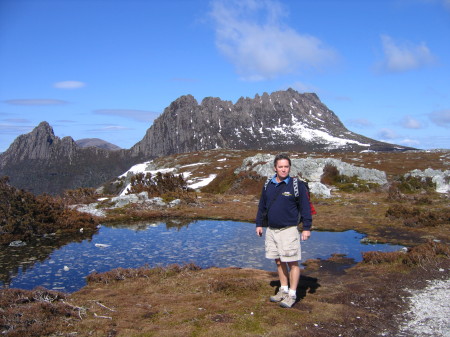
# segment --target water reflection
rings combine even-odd
[[[85,285],[85,276],[95,271],[102,272],[118,267],[129,268],[139,267],[147,264],[151,267],[176,263],[180,264],[193,262],[204,268],[213,266],[222,267],[232,266],[254,268],[275,271],[275,263],[264,258],[264,239],[256,236],[254,230],[254,224],[230,221],[213,221],[207,220],[186,222],[173,220],[169,222],[147,222],[131,224],[120,224],[100,228],[98,234],[93,236],[91,240],[70,243],[49,253],[49,246],[45,245],[39,248],[46,252],[42,255],[37,248],[32,248],[36,258],[32,264],[29,263],[31,256],[15,265],[7,266],[2,264],[2,269],[6,268],[10,277],[6,280],[2,278],[2,283],[17,288],[31,289],[39,285],[51,289],[73,292]],[[314,232],[310,239],[302,244],[302,260],[313,258],[327,259],[333,253],[345,254],[357,261],[361,261],[361,252],[373,250],[391,251],[400,249],[400,246],[386,245],[367,245],[359,243],[364,236],[354,231],[345,232]],[[17,254],[18,248],[12,249],[8,247],[6,254]],[[45,255],[49,258],[38,258]]]
[[[85,231],[75,234],[62,236],[57,234],[52,234],[41,237],[32,242],[28,242],[26,246],[12,247],[0,247],[0,281],[2,285],[8,286],[15,277],[19,274],[25,273],[37,263],[42,263],[50,257],[55,250],[71,242],[80,242],[91,239],[94,233],[93,231]]]

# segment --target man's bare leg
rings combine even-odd
[[[290,284],[288,294],[280,303],[280,306],[286,308],[291,308],[296,302],[297,297],[296,296],[296,292],[299,281],[300,273],[300,269],[298,264],[298,260],[293,262],[286,262],[289,267],[289,278]]]
[[[290,289],[295,290],[296,290],[299,282],[300,274],[300,268],[297,260],[293,262],[288,262],[289,268],[290,269],[289,273]]]
[[[280,259],[275,259],[275,263],[277,264],[277,269],[281,285],[276,295],[270,297],[270,301],[273,302],[279,302],[283,301],[286,296],[288,295],[289,289],[288,284],[289,280],[289,276],[288,269],[286,263],[280,261]]]
[[[275,263],[277,264],[277,268],[279,279],[282,287],[283,286],[288,286],[289,284],[289,274],[288,269],[286,263],[280,261],[282,260],[279,259],[275,259]]]

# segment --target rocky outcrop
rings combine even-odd
[[[419,170],[417,169],[410,172],[405,175],[406,177],[410,176],[417,177],[425,179],[426,178],[431,178],[432,182],[436,184],[436,192],[441,193],[450,193],[450,170],[440,171],[442,170],[436,170],[429,168],[423,170]]]
[[[207,97],[199,104],[192,95],[181,96],[166,108],[161,116],[156,119],[142,140],[132,147],[132,153],[147,156],[164,156],[179,153],[221,148],[226,149],[248,149],[298,151],[317,151],[388,150],[405,150],[405,147],[379,142],[351,132],[344,126],[337,116],[322,103],[316,94],[310,93],[301,94],[291,89],[270,94],[256,95],[253,99],[241,98],[234,104],[229,101],[223,101],[219,98]]]
[[[291,158],[292,164],[290,174],[292,176],[298,176],[309,182],[310,191],[318,196],[329,197],[332,191],[325,185],[320,182],[326,165],[332,165],[336,167],[340,174],[351,177],[356,176],[360,179],[365,181],[382,185],[387,184],[387,180],[386,173],[382,171],[355,166],[333,158],[300,158],[302,159]],[[250,170],[254,171],[260,175],[268,177],[274,174],[273,162],[274,156],[269,154],[260,154],[244,159],[241,167],[235,170],[236,175],[240,172]]]
[[[109,201],[107,206],[103,205],[99,205],[99,203],[93,203],[86,205],[73,205],[72,207],[76,209],[81,212],[88,213],[97,216],[104,217],[106,214],[106,210],[117,209],[131,204],[136,205],[137,204],[146,209],[151,209],[168,208],[175,207],[181,203],[181,199],[175,199],[170,202],[166,203],[161,197],[157,197],[149,198],[147,192],[142,192],[137,194],[131,194],[121,195],[111,198],[112,199],[104,198]]]
[[[138,157],[132,157],[129,150],[110,151],[94,147],[80,148],[71,137],[60,138],[54,135],[53,130],[47,122],[41,122],[32,132],[18,137],[4,153],[0,154],[0,176],[9,176],[11,185],[38,194],[44,193],[58,194],[67,189],[73,189],[81,187],[96,187],[108,180],[113,178],[128,169],[130,165],[142,160]]]

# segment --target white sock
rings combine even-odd
[[[289,296],[295,298],[296,298],[296,290],[290,289],[289,290]]]
[[[280,289],[283,291],[281,292],[288,293],[289,289],[288,286],[280,286]]]

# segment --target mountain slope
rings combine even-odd
[[[199,104],[192,95],[182,96],[168,106],[162,115],[156,119],[142,140],[132,147],[132,153],[147,156],[161,156],[179,153],[219,148],[230,149],[290,150],[299,151],[344,151],[363,150],[386,151],[407,149],[406,147],[380,142],[349,131],[334,113],[325,106],[314,93],[301,94],[291,89],[270,94],[256,95],[254,99],[240,97],[236,104],[216,98],[208,97]]]
[[[46,122],[41,122],[32,132],[18,137],[7,150],[0,155],[0,176],[9,176],[11,185],[37,194],[44,193],[57,194],[67,189],[72,189],[80,187],[95,187],[127,170],[129,166],[140,161],[139,157],[131,157],[129,150],[110,151],[93,147],[80,148],[71,137],[60,138],[55,136],[52,127]]]
[[[199,104],[192,95],[182,96],[170,104],[147,131],[143,139],[130,149],[111,151],[95,147],[79,147],[71,137],[58,138],[54,135],[53,130],[47,122],[42,122],[32,132],[18,137],[5,152],[0,154],[0,176],[5,175],[9,176],[11,185],[37,193],[45,192],[55,194],[67,189],[82,187],[96,187],[128,170],[133,165],[154,158],[173,154],[218,149],[258,150],[269,151],[326,152],[373,150],[378,151],[394,151],[411,149],[406,147],[380,142],[349,131],[334,113],[325,106],[314,93],[301,94],[291,89],[270,94],[256,95],[254,99],[241,97],[235,104],[229,101],[223,101],[219,98],[207,97]]]
[[[91,147],[96,147],[101,149],[110,150],[112,151],[121,149],[120,147],[116,145],[103,140],[98,138],[83,138],[85,139],[80,139],[75,141],[78,146],[82,148]]]

